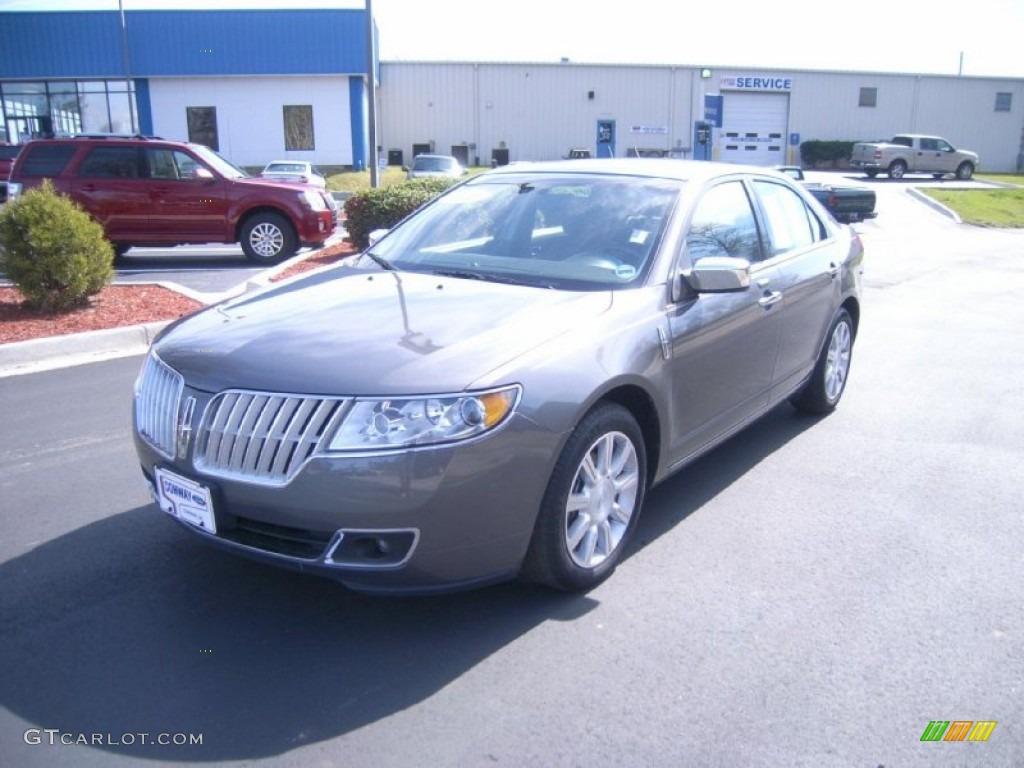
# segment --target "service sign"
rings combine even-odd
[[[788,92],[792,90],[792,78],[783,76],[769,75],[755,75],[745,76],[725,76],[720,79],[720,88],[734,90],[757,91],[767,91]]]

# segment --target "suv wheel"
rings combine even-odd
[[[298,249],[298,239],[289,221],[279,214],[267,212],[255,214],[246,221],[241,234],[241,245],[245,254],[251,261],[262,264],[272,264],[290,256]]]

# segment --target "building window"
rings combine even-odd
[[[877,107],[877,88],[873,87],[861,87],[859,94],[859,102],[858,106],[863,107]]]
[[[313,124],[312,105],[287,105],[283,107],[285,144],[285,150],[311,150],[315,148]]]
[[[215,151],[219,151],[219,145],[217,129],[216,107],[186,107],[187,118],[188,136],[190,142],[207,146]]]
[[[1008,92],[997,92],[995,103],[995,111],[1000,112],[1007,112],[1011,111],[1012,93]]]
[[[105,133],[134,133],[138,131],[136,99],[133,84],[127,81],[88,80],[78,81],[0,82],[0,139],[13,143],[22,143],[34,137],[71,135],[84,132]]]

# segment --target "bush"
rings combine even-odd
[[[31,307],[46,311],[65,310],[86,304],[89,297],[101,291],[113,278],[114,249],[105,238],[102,227],[70,199],[55,192],[51,182],[47,179],[42,185],[7,203],[0,212],[0,259],[7,276],[15,285]]]
[[[390,228],[454,184],[458,180],[439,177],[416,179],[383,188],[372,189],[361,192],[346,200],[344,205],[345,225],[350,240],[361,250],[369,246],[369,235],[373,230]]]

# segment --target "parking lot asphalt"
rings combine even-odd
[[[304,251],[274,267],[263,270],[247,269],[239,247],[231,246],[213,246],[204,248],[142,249],[130,251],[124,267],[119,269],[115,284],[157,283],[207,304],[265,286],[274,276],[316,252]],[[0,344],[0,378],[137,354],[146,350],[157,332],[171,321],[140,325],[4,344]],[[919,191],[918,187],[936,186],[973,188],[991,186],[982,182],[964,182],[913,180],[911,185],[905,183],[887,184],[887,179],[869,180],[843,173],[808,171],[807,180],[835,184],[869,183],[878,190],[880,206],[885,195],[893,191],[904,191],[922,203],[959,222],[956,214]],[[236,255],[242,263],[223,270],[224,260]],[[343,230],[326,244],[333,244],[345,235]],[[216,275],[210,271],[211,260],[218,260]]]

